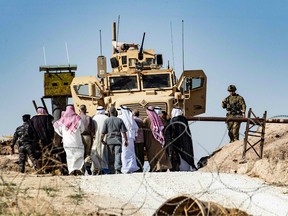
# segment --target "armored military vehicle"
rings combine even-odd
[[[71,87],[71,93],[76,110],[81,104],[85,104],[89,115],[94,115],[98,106],[103,106],[107,111],[110,106],[118,107],[123,104],[132,110],[136,108],[139,110],[142,117],[146,116],[145,108],[149,106],[159,106],[164,111],[170,114],[173,107],[182,107],[186,116],[194,116],[205,112],[206,106],[206,90],[207,78],[203,70],[185,70],[177,81],[174,69],[167,68],[163,68],[163,59],[161,54],[156,54],[153,49],[144,49],[145,32],[143,35],[141,45],[135,44],[121,43],[116,40],[116,23],[112,23],[112,57],[110,58],[111,68],[112,72],[107,72],[106,58],[102,56],[97,57],[97,76],[90,76],[76,77],[72,80]]]

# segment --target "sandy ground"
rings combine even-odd
[[[269,183],[279,185],[284,185],[288,186],[288,124],[266,124],[265,135],[265,140],[263,148],[263,156],[261,160],[254,151],[260,153],[260,144],[254,145],[255,151],[251,149],[246,153],[246,157],[244,160],[242,157],[244,147],[243,146],[243,140],[238,141],[224,145],[221,149],[217,150],[215,154],[209,158],[207,166],[200,170],[207,172],[236,173],[259,178]],[[252,145],[260,141],[260,137],[250,137],[249,141]]]
[[[288,215],[288,188],[270,185],[259,179],[237,174],[210,173],[198,171],[194,172],[137,173],[129,174],[90,176],[37,176],[32,174],[26,175],[13,172],[6,173],[1,175],[2,186],[1,206],[6,208],[2,208],[2,214],[7,215],[23,214],[60,215],[153,215],[169,199],[182,195],[205,202],[211,202],[216,203],[222,207],[228,209],[238,209],[250,215],[268,215]]]
[[[207,207],[207,203],[215,203],[225,209],[238,209],[250,215],[288,215],[288,124],[267,124],[266,129],[263,158],[259,159],[253,150],[247,152],[245,161],[242,157],[243,149],[243,140],[225,145],[211,156],[208,160],[207,166],[196,172],[137,173],[129,174],[90,176],[58,176],[46,175],[38,176],[32,173],[32,169],[27,166],[27,174],[21,174],[17,172],[18,155],[9,156],[5,149],[5,145],[1,144],[0,167],[0,215],[131,215],[153,215],[167,200],[184,195],[200,203],[199,206]],[[158,211],[160,216],[164,213]],[[244,215],[241,213],[233,215]]]

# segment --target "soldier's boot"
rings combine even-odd
[[[239,140],[239,133],[235,133],[237,134],[234,134],[234,140],[236,140],[234,141]]]
[[[234,142],[234,137],[232,133],[230,132],[228,132],[229,137],[230,139],[230,143]]]
[[[25,171],[25,165],[21,164],[19,164],[19,172],[24,173]]]

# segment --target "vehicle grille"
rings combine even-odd
[[[124,104],[122,105],[126,106],[133,111],[134,109],[138,109],[140,114],[140,117],[143,118],[147,116],[146,109],[147,107],[151,106],[155,107],[157,106],[161,107],[162,111],[167,111],[167,104],[164,102],[153,102],[145,104],[145,106],[142,106],[142,105],[138,103],[128,104]]]

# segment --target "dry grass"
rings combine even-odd
[[[26,174],[22,174],[18,173],[18,155],[8,155],[9,152],[6,146],[10,144],[6,141],[1,143],[0,162],[0,215],[92,215],[123,215],[121,212],[121,203],[118,205],[119,209],[118,213],[113,209],[109,209],[109,204],[121,202],[111,197],[100,197],[96,195],[84,193],[79,186],[79,176],[65,176],[48,174],[39,176],[33,174],[33,170],[27,163]],[[242,160],[243,140],[226,145],[219,151],[209,158],[207,166],[200,170],[208,172],[231,173],[236,173],[246,175],[255,178],[260,178],[271,184],[278,186],[288,186],[288,125],[280,124],[267,124],[264,147],[264,157],[260,160],[252,151],[248,152],[245,162]],[[287,190],[284,194],[288,194]],[[129,208],[129,204],[125,207]],[[230,215],[238,215],[234,213]]]

